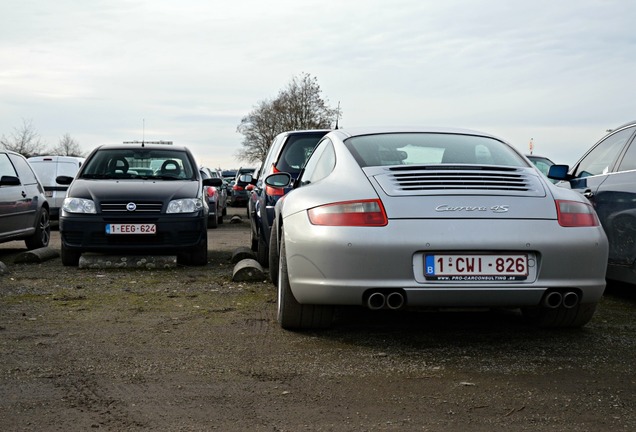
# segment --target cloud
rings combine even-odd
[[[591,0],[554,2],[543,0],[531,2],[449,0],[442,2],[407,0],[383,1],[270,1],[155,1],[99,0],[80,4],[74,1],[16,0],[0,3],[3,25],[0,29],[0,134],[9,132],[25,118],[31,119],[41,136],[52,146],[67,132],[87,150],[99,143],[135,139],[145,133],[193,146],[193,151],[214,166],[239,166],[233,157],[242,139],[235,127],[258,101],[275,96],[293,76],[305,71],[317,77],[326,99],[333,105],[341,103],[344,125],[405,124],[469,127],[499,133],[522,148],[533,138],[537,149],[556,160],[575,159],[607,129],[632,119],[634,104],[628,90],[635,67],[636,42],[630,26],[636,17],[636,6],[622,1]]]

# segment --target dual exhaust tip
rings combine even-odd
[[[372,291],[366,299],[366,306],[371,310],[389,309],[394,310],[402,309],[406,304],[406,299],[404,293],[400,291],[391,291],[387,292],[377,291]],[[547,292],[542,301],[542,305],[551,309],[555,309],[562,307],[566,309],[570,309],[575,307],[579,304],[581,296],[577,291],[559,291],[553,290]]]
[[[406,303],[405,295],[399,291],[381,292],[383,291],[373,291],[367,298],[366,303],[367,307],[372,310],[387,309],[395,310],[403,308]]]
[[[579,304],[580,300],[580,296],[578,292],[574,291],[550,291],[543,297],[542,305],[546,307],[551,309],[555,309],[561,307],[568,309],[574,308]]]

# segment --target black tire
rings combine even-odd
[[[227,202],[226,205],[223,209],[222,212],[222,216],[226,216],[227,214]]]
[[[225,215],[221,214],[220,214],[217,219],[217,224],[222,225],[224,221],[223,216]]]
[[[254,229],[252,228],[250,228],[250,249],[255,252],[258,250],[258,238],[256,234],[254,233]]]
[[[584,303],[568,309],[563,307],[555,308],[549,308],[541,306],[526,308],[522,310],[524,317],[530,321],[534,325],[545,328],[576,328],[584,326],[590,321],[594,314],[598,303]]]
[[[210,229],[216,229],[218,226],[218,217],[217,219],[218,211],[218,205],[216,208],[215,214],[210,217],[208,217],[207,228]]]
[[[81,255],[81,252],[75,250],[69,249],[62,243],[61,248],[61,258],[63,266],[78,266]]]
[[[281,243],[279,265],[278,290],[278,299],[277,318],[281,327],[288,330],[298,330],[320,328],[326,328],[330,326],[333,320],[334,312],[334,306],[318,305],[308,305],[298,303],[294,296],[290,286],[288,275],[286,258],[284,237],[281,237]]]
[[[30,250],[46,247],[48,246],[50,239],[50,218],[48,210],[44,207],[42,207],[38,216],[38,219],[35,231],[33,235],[25,239],[26,248]]]
[[[270,232],[269,250],[268,259],[269,270],[270,278],[273,284],[277,287],[278,281],[279,262],[278,241],[278,227],[277,220],[274,220]]]
[[[177,257],[179,264],[185,265],[198,266],[202,266],[207,265],[208,259],[208,250],[207,235],[205,235],[198,245],[189,251],[184,253],[179,254]]]
[[[191,264],[195,266],[203,266],[207,264],[208,258],[208,251],[207,232],[203,240],[199,244],[191,253]]]
[[[263,234],[262,232],[258,239],[257,249],[256,253],[257,261],[264,267],[269,267],[269,261],[268,256],[269,252],[268,250],[268,246],[263,238]]]

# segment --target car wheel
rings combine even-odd
[[[195,266],[203,266],[207,264],[208,256],[208,252],[207,233],[198,245],[194,248],[191,253],[191,264]]]
[[[269,272],[272,283],[276,286],[278,283],[279,257],[278,246],[278,229],[277,220],[274,220],[270,232],[270,237],[268,258]]]
[[[78,266],[81,255],[81,252],[75,250],[69,249],[62,243],[61,248],[61,254],[60,254],[63,266]]]
[[[255,252],[258,250],[258,237],[255,235],[254,230],[253,228],[250,228],[250,249]]]
[[[263,267],[269,267],[268,250],[268,246],[263,238],[263,234],[261,231],[258,241],[256,254],[257,260]]]
[[[546,328],[569,327],[574,328],[583,326],[589,322],[593,316],[597,307],[597,303],[583,303],[571,308],[549,308],[541,306],[526,308],[522,310],[524,317],[529,320],[532,324]]]
[[[50,240],[50,219],[48,210],[42,206],[38,218],[38,222],[34,234],[30,237],[25,239],[26,248],[30,250],[49,246],[48,245]]]
[[[318,305],[306,305],[298,303],[294,296],[290,286],[287,268],[284,237],[281,240],[281,246],[279,264],[278,289],[278,299],[277,318],[279,323],[282,328],[290,330],[296,330],[318,328],[326,328],[330,326],[333,319],[334,311],[334,306]]]
[[[216,210],[212,216],[211,214],[208,218],[207,228],[210,229],[216,229],[218,226],[218,217],[217,219],[218,211],[218,207],[216,207]]]
[[[199,243],[198,245],[194,247],[190,250],[186,252],[182,252],[177,255],[177,263],[181,265],[192,266],[203,266],[207,264],[208,258],[208,251],[207,234]]]

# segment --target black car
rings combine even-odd
[[[221,179],[222,185],[217,187],[209,186],[204,186],[204,195],[207,197],[209,210],[208,221],[208,228],[216,229],[218,225],[223,223],[223,218],[227,213],[227,185],[222,181],[222,177],[219,171],[213,170],[207,167],[202,166],[199,170],[203,180],[204,179],[216,178]]]
[[[330,130],[305,130],[284,132],[276,136],[271,145],[267,155],[260,168],[255,172],[253,177],[246,177],[242,179],[254,185],[249,194],[248,207],[248,214],[250,218],[251,232],[251,249],[257,252],[257,259],[261,265],[268,266],[270,229],[274,216],[274,205],[285,194],[292,188],[273,188],[266,185],[262,182],[268,175],[278,172],[288,172],[295,180],[306,161],[319,141]]]
[[[46,199],[43,187],[26,159],[20,154],[6,150],[0,150],[0,242],[6,242],[16,240],[24,240],[26,245],[29,250],[48,246],[50,237],[49,205]]]
[[[236,171],[236,175],[233,183],[231,187],[231,192],[228,198],[231,206],[243,206],[247,204],[248,198],[248,190],[245,189],[250,183],[241,178],[245,175],[254,173],[255,168],[241,168]]]
[[[552,165],[548,175],[551,179],[562,180],[556,185],[576,190],[586,196],[593,205],[609,240],[609,252],[607,278],[631,284],[636,284],[636,121],[623,125],[613,130],[598,142],[571,168],[566,165]]]
[[[220,173],[223,179],[225,184],[230,188],[233,186],[236,176],[236,171],[234,170],[224,170]],[[228,192],[228,200],[230,194]]]
[[[74,180],[70,177],[57,177],[58,184],[70,184],[60,217],[59,228],[61,235],[61,257],[64,265],[77,265],[83,252],[176,254],[178,263],[192,265],[205,265],[207,261],[207,232],[208,210],[207,198],[203,196],[203,186],[221,186],[221,179],[202,179],[193,155],[185,146],[146,144],[103,145],[93,150]]]

